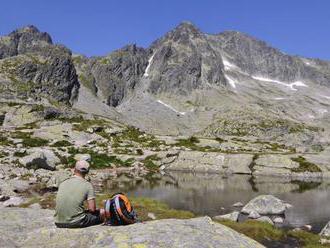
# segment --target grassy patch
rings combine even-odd
[[[71,144],[70,142],[65,140],[60,140],[62,141],[58,141],[51,145],[53,147],[63,147],[72,146],[72,142]]]
[[[140,220],[144,221],[151,220],[147,217],[148,213],[154,213],[157,219],[166,219],[170,218],[183,219],[193,218],[194,214],[188,211],[185,211],[172,209],[166,204],[149,198],[139,197],[129,197],[130,200],[134,209],[137,213]],[[97,196],[97,205],[101,207],[102,205],[103,207],[103,200],[107,199],[111,196],[109,195],[100,195],[102,196]]]
[[[42,105],[35,104],[37,105],[33,105],[31,111],[29,112],[43,112],[45,109],[46,108]]]
[[[330,244],[326,244],[322,245],[320,243],[320,237],[319,235],[304,231],[290,231],[289,230],[288,235],[295,238],[299,240],[300,242],[301,247],[308,248],[315,248],[326,247],[330,247]]]
[[[74,119],[70,119],[70,122],[75,122],[74,126],[73,124],[73,129],[77,131],[87,131],[87,129],[94,126],[95,127],[100,127],[99,130],[97,128],[95,132],[98,133],[103,136],[104,134],[105,136],[108,134],[103,133],[103,129],[110,126],[111,123],[103,119],[93,119],[91,120],[83,119],[83,117],[81,116]]]
[[[127,167],[131,166],[134,162],[133,158],[128,159],[124,161],[120,159],[115,156],[110,156],[104,153],[97,153],[91,150],[85,149],[79,150],[74,148],[70,148],[68,152],[71,154],[70,156],[64,164],[66,164],[70,166],[74,164],[75,163],[74,156],[79,153],[86,154],[90,154],[91,156],[91,168],[97,169],[108,168],[112,168],[112,165],[114,165],[123,167]]]
[[[133,143],[138,143],[138,146],[141,147],[159,149],[159,146],[164,145],[165,145],[165,142],[161,140],[156,139],[154,135],[147,134],[134,127],[127,127],[127,128],[121,131],[120,133],[108,135],[105,135],[99,134],[106,138],[111,139],[112,145],[113,148],[124,147],[132,147],[137,145]],[[128,143],[124,141],[129,141],[133,144],[129,144],[123,145],[123,143]]]
[[[220,221],[216,221],[222,224],[231,228],[240,233],[242,233],[251,238],[259,242],[261,242],[266,239],[275,240],[279,240],[284,238],[285,236],[283,230],[273,227],[271,224],[264,222],[250,220],[243,222],[239,223],[227,220],[222,220]]]
[[[12,142],[8,140],[8,138],[3,135],[5,134],[0,133],[0,145],[7,146],[11,145],[12,143]]]
[[[322,172],[320,168],[315,164],[307,161],[304,157],[300,156],[296,157],[298,158],[291,158],[291,160],[296,162],[299,163],[299,167],[297,168],[293,168],[292,171],[295,172],[299,173],[300,172]]]
[[[155,154],[153,155],[147,156],[142,162],[147,169],[151,171],[158,171],[159,167],[158,165],[154,163],[154,161],[158,161],[161,159]]]
[[[28,132],[23,132],[17,131],[11,135],[15,138],[24,140],[22,142],[23,146],[28,147],[40,147],[44,146],[48,144],[48,140],[47,140],[40,138],[35,137],[31,137],[32,133]]]
[[[227,220],[222,220],[220,221],[216,221],[222,224],[233,229],[238,232],[244,234],[249,237],[261,243],[271,243],[271,241],[281,241],[285,242],[288,238],[293,238],[298,241],[300,247],[312,248],[323,247],[330,247],[330,245],[321,245],[319,241],[321,240],[319,235],[304,231],[289,231],[282,229],[277,228],[266,222],[261,222],[253,220],[248,220],[244,222],[240,222],[240,223]]]
[[[0,158],[3,158],[9,156],[9,153],[2,151],[0,151]]]
[[[39,138],[31,138],[33,137],[29,138],[23,139],[23,143],[22,141],[23,146],[28,147],[40,147],[44,146],[48,144],[48,140],[43,139]]]

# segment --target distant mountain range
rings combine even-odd
[[[330,100],[330,62],[320,60],[288,55],[251,36],[235,31],[228,31],[217,34],[205,34],[191,23],[185,21],[146,48],[128,45],[105,56],[88,58],[82,55],[72,54],[68,48],[53,43],[49,34],[41,32],[34,26],[27,26],[0,38],[0,99],[47,102],[55,106],[63,104],[85,112],[112,118],[155,134],[168,135],[196,135],[213,137],[234,136],[249,139],[274,140],[291,144],[307,146],[328,143]]]

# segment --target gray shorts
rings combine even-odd
[[[100,224],[103,222],[102,220],[99,212],[95,212],[97,213],[86,213],[84,218],[76,222],[72,223],[55,223],[55,225],[59,228],[82,228]]]

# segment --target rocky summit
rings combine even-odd
[[[186,220],[177,220],[173,219],[154,221],[126,226],[115,227],[103,226],[97,226],[80,229],[57,229],[53,223],[53,211],[45,210],[19,209],[8,209],[0,211],[0,215],[2,220],[0,226],[0,246],[8,248],[15,247],[49,247],[143,247],[157,248],[162,247],[206,247],[251,248],[264,247],[255,241],[224,226],[213,222],[209,217],[203,217]]]

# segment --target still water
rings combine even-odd
[[[237,202],[241,202],[245,204],[250,200],[260,194],[271,194],[293,205],[294,207],[286,211],[286,222],[289,227],[297,227],[309,224],[313,226],[313,231],[318,232],[330,219],[330,181],[308,183],[290,182],[277,177],[267,178],[263,177],[253,179],[249,176],[239,175],[226,176],[214,174],[198,174],[177,172],[173,173],[172,172],[156,180],[143,181],[125,188],[125,192],[129,195],[149,197],[155,199],[165,202],[172,208],[191,211],[198,215],[204,215],[213,216],[228,213],[236,209],[232,205]]]

